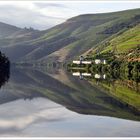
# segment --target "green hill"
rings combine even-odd
[[[11,61],[16,62],[23,61],[44,63],[57,61],[55,62],[65,62],[73,59],[89,50],[93,49],[100,45],[103,42],[111,37],[115,36],[116,34],[121,33],[120,34],[129,29],[134,27],[135,26],[139,23],[140,23],[140,9],[132,9],[134,10],[129,10],[111,13],[95,14],[79,15],[81,16],[74,17],[61,24],[54,27],[48,30],[42,31],[38,31],[36,37],[31,37],[35,34],[33,33],[32,33],[30,38],[27,37],[20,41],[18,41],[18,38],[14,43],[10,43],[5,45],[1,45],[1,49],[10,59]],[[1,44],[1,40],[0,43]]]
[[[116,47],[118,53],[129,51],[130,49],[134,49],[137,48],[140,43],[140,24],[135,27],[125,32],[117,37],[116,37],[110,41],[110,45],[108,46],[107,47],[105,50],[108,51],[113,49],[113,46],[117,46]]]
[[[126,59],[124,60],[133,61],[140,61],[140,55],[139,57],[140,51],[140,24],[138,24],[138,25],[122,33],[115,36],[114,37],[107,40],[103,43],[99,45],[96,49],[94,49],[88,54],[90,55],[92,55],[90,56],[95,55],[96,52],[99,51],[101,55],[108,54],[112,52],[117,58],[117,59],[122,58]]]

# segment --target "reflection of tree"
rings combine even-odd
[[[7,82],[9,78],[10,72],[10,63],[7,57],[5,57],[0,51],[0,89],[1,87],[1,86],[5,84],[5,82]]]

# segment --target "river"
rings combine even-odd
[[[136,137],[140,136],[140,110],[139,112],[140,103],[139,82],[133,89],[129,88],[123,81],[116,80],[115,83],[111,81],[111,86],[109,82],[105,83],[107,76],[103,76],[98,74],[93,75],[94,79],[90,78],[75,76],[70,72],[63,69],[50,68],[42,67],[38,68],[32,67],[16,67],[12,66],[9,74],[9,78],[8,82],[6,77],[6,83],[2,85],[0,91],[0,136],[3,137],[72,137]],[[129,95],[129,101],[127,95],[120,96],[121,92],[117,92],[119,88],[115,86],[119,83],[125,88],[121,87],[122,91],[127,92],[126,87],[128,88],[129,92],[128,94],[134,94],[134,96]],[[133,98],[137,98],[136,102]],[[108,86],[111,87],[109,91]],[[132,93],[130,92],[132,89]]]

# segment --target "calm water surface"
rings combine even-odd
[[[123,99],[122,102],[119,97],[118,87],[115,86],[118,81],[114,85],[113,90],[114,88],[113,94],[111,94],[101,86],[99,78],[101,78],[105,80],[105,76],[94,75],[94,80],[88,82],[86,78],[82,80],[74,74],[64,71],[66,70],[59,69],[33,68],[29,68],[25,67],[19,68],[12,67],[10,73],[10,77],[8,82],[1,86],[0,93],[0,136],[23,136],[21,137],[30,136],[41,136],[45,137],[54,136],[52,137],[61,136],[81,136],[85,137],[106,136],[110,137],[111,136],[115,137],[124,136],[131,137],[140,136],[140,112],[139,110],[140,102],[133,103],[133,96],[128,100]],[[132,93],[140,100],[139,88],[139,84],[136,84],[135,89]],[[106,84],[101,82],[103,86]]]

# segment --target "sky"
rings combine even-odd
[[[0,22],[2,22],[14,25],[20,27],[24,28],[25,27],[32,27],[36,29],[43,30],[50,28],[65,21],[70,18],[78,15],[83,14],[93,13],[93,14],[97,13],[101,13],[119,11],[129,9],[140,8],[140,2],[138,1],[122,1],[124,2],[118,1],[113,2],[109,1],[95,1],[97,2],[89,1],[0,1]]]

